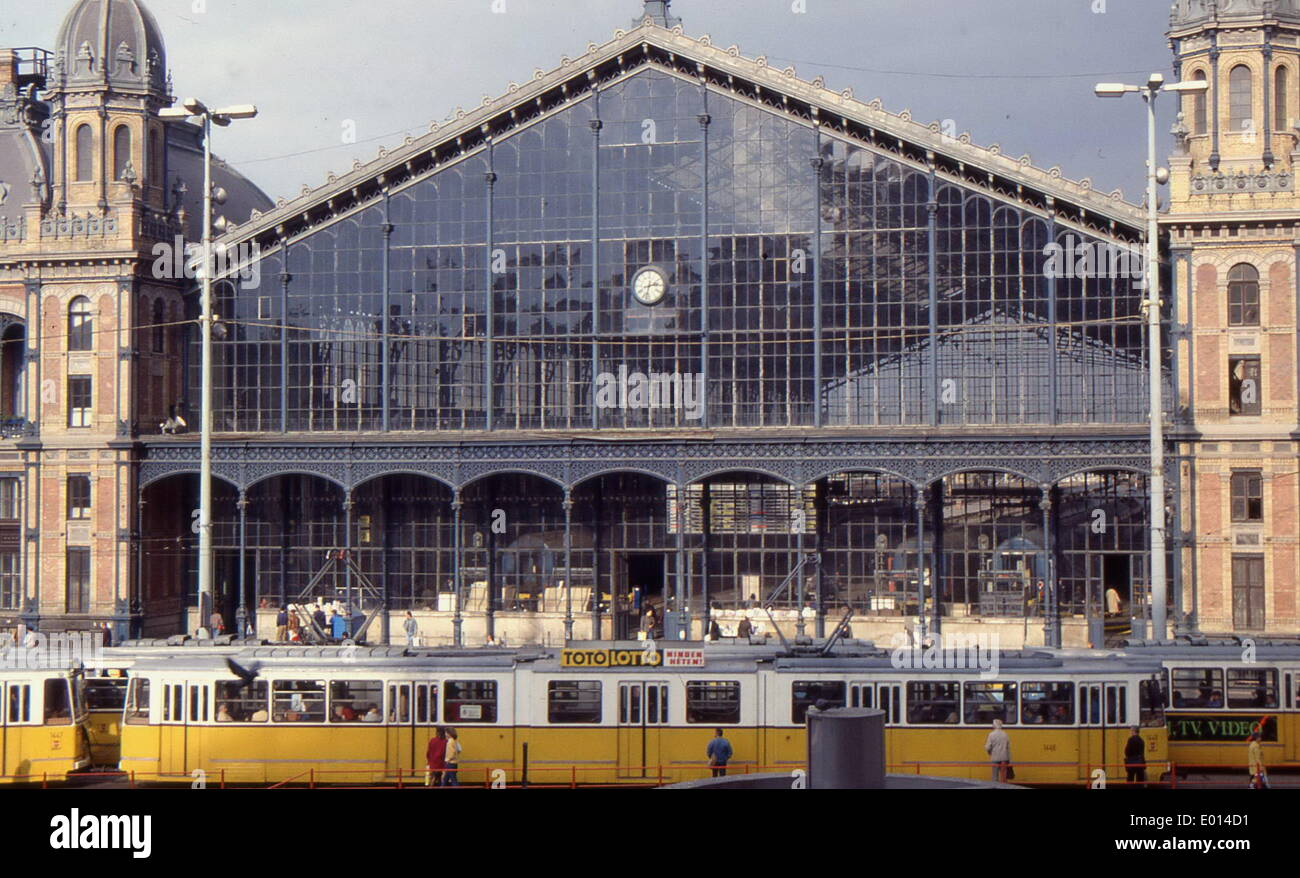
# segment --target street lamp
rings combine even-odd
[[[1147,298],[1143,305],[1147,312],[1149,335],[1150,433],[1151,472],[1149,509],[1151,533],[1151,597],[1152,637],[1162,641],[1167,635],[1166,605],[1167,599],[1166,566],[1166,515],[1164,497],[1163,424],[1161,359],[1162,349],[1160,315],[1157,187],[1168,180],[1168,172],[1156,165],[1156,125],[1155,102],[1160,91],[1200,93],[1209,89],[1209,83],[1204,80],[1187,81],[1166,85],[1163,75],[1153,72],[1144,87],[1119,83],[1098,83],[1094,93],[1101,98],[1119,98],[1130,93],[1141,94],[1148,110],[1147,212],[1148,218],[1146,265],[1147,273]]]
[[[229,126],[233,120],[254,118],[259,113],[254,105],[236,105],[212,111],[196,98],[187,98],[182,104],[183,108],[169,108],[159,111],[159,117],[166,119],[185,119],[196,117],[202,120],[204,152],[204,212],[202,233],[201,354],[201,450],[199,540],[199,588],[198,603],[200,636],[205,631],[212,605],[213,559],[212,534],[212,469],[211,450],[212,428],[211,405],[212,369],[212,330],[213,320],[211,306],[212,274],[211,244],[212,240],[214,191],[212,181],[211,131],[214,124],[223,127]],[[238,635],[242,637],[246,629],[247,609],[241,569],[239,607],[236,620]]]

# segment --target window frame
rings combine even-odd
[[[79,522],[90,521],[92,514],[92,503],[93,485],[90,473],[72,473],[67,475],[66,482],[66,512],[67,520]]]
[[[442,707],[446,723],[482,725],[491,725],[499,722],[501,683],[494,679],[449,679],[442,682],[443,690]],[[487,708],[480,711],[480,717],[466,717],[463,713],[463,706]],[[472,694],[468,697],[460,697],[460,692],[467,688],[473,690],[480,689],[491,694]]]
[[[68,402],[67,407],[67,425],[69,429],[84,429],[93,427],[94,411],[93,376],[76,374],[68,376],[67,381]]]
[[[85,353],[94,351],[94,319],[93,304],[87,296],[81,295],[75,297],[69,302],[67,314],[67,348],[69,353]]]
[[[739,725],[743,722],[743,689],[742,682],[737,680],[686,680],[685,685],[685,717],[688,724],[720,726]],[[708,710],[712,709],[722,713],[717,704],[725,704],[728,718],[721,718],[716,714],[709,714]]]
[[[1259,523],[1264,521],[1263,472],[1258,469],[1231,470],[1230,477],[1230,513],[1232,522],[1251,523]]]
[[[580,679],[551,679],[547,681],[547,722],[553,725],[598,725],[602,723],[603,715],[603,682],[599,679],[584,678]],[[573,697],[557,698],[560,692],[572,693]]]

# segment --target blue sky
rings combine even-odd
[[[262,117],[218,132],[214,147],[274,197],[294,195],[304,184],[319,185],[331,171],[341,172],[440,119],[545,69],[628,26],[641,9],[640,0],[145,0],[163,29],[178,96],[195,95],[212,105],[253,102],[261,107]],[[737,44],[746,56],[766,55],[772,64],[794,65],[802,79],[822,75],[834,89],[852,86],[860,99],[880,98],[892,113],[909,108],[918,121],[950,119],[982,146],[998,142],[1006,155],[1030,154],[1039,167],[1057,165],[1072,179],[1088,177],[1104,192],[1122,186],[1129,201],[1141,201],[1145,158],[1144,108],[1137,98],[1104,102],[1091,94],[1097,80],[1143,81],[1150,71],[1173,77],[1167,40],[1168,0],[674,0],[672,8],[692,37],[708,33],[716,45]],[[0,0],[0,45],[53,47],[60,22],[74,0]],[[1173,122],[1172,100],[1166,99],[1159,131],[1163,136]],[[344,132],[355,130],[355,142],[344,143]]]

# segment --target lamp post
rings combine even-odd
[[[1148,158],[1147,163],[1147,216],[1146,281],[1147,297],[1143,304],[1147,314],[1149,332],[1150,456],[1151,473],[1149,506],[1151,555],[1150,564],[1152,637],[1162,641],[1167,636],[1166,528],[1167,524],[1164,495],[1164,474],[1163,435],[1161,302],[1159,284],[1158,221],[1157,187],[1168,181],[1168,171],[1156,166],[1156,99],[1161,90],[1173,92],[1205,92],[1209,87],[1207,80],[1187,81],[1166,85],[1162,75],[1154,72],[1143,87],[1116,83],[1100,83],[1094,88],[1097,97],[1118,98],[1130,93],[1140,94],[1147,105]]]
[[[198,610],[200,632],[205,631],[212,608],[213,586],[211,416],[212,359],[212,317],[211,299],[213,266],[211,257],[214,193],[212,178],[211,134],[213,125],[228,127],[234,119],[252,119],[259,113],[254,105],[239,105],[212,110],[193,97],[183,101],[183,108],[168,108],[160,111],[159,116],[165,119],[187,119],[193,117],[201,119],[203,128],[204,160],[203,222],[202,233],[202,285],[200,309],[201,345],[201,435]],[[244,635],[247,617],[246,598],[241,569],[239,609],[236,621],[236,628],[240,637]]]

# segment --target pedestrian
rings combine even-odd
[[[1139,726],[1132,726],[1131,735],[1127,741],[1124,754],[1127,777],[1126,782],[1146,782],[1145,757],[1146,745],[1140,734]]]
[[[445,769],[442,779],[442,786],[459,787],[458,776],[458,766],[463,749],[459,741],[457,730],[453,727],[446,727],[444,731],[445,737],[445,750],[444,761]]]
[[[1121,599],[1117,590],[1113,587],[1107,589],[1105,594],[1106,604],[1106,615],[1118,615],[1121,611]]]
[[[708,639],[711,641],[719,641],[722,636],[720,625],[716,619],[711,619],[709,626],[709,634]]]
[[[985,745],[985,749],[992,764],[992,781],[1005,783],[1010,778],[1011,744],[1009,737],[1003,729],[1003,721],[996,718],[993,722],[993,729],[987,737]]]
[[[407,646],[412,647],[416,646],[419,633],[418,623],[414,619],[411,611],[407,611],[403,626],[407,641]]]
[[[276,642],[285,642],[289,639],[288,637],[289,615],[287,607],[282,606],[277,614],[276,621]]]
[[[734,753],[731,743],[724,737],[724,732],[722,728],[715,728],[715,738],[710,740],[706,748],[706,752],[712,772],[712,777],[725,777],[727,773],[727,766]]]
[[[426,752],[426,763],[425,786],[441,786],[443,772],[446,766],[445,759],[447,743],[442,727],[437,727],[434,736],[430,738]]]
[[[329,633],[327,617],[322,607],[318,605],[313,605],[314,609],[312,614],[312,618],[315,624],[320,630],[322,634],[328,637]]]
[[[657,617],[653,605],[648,604],[645,611],[642,629],[643,635],[642,640],[653,640],[657,626]]]
[[[101,635],[102,639],[102,645],[105,647],[110,647],[113,645],[112,640],[112,630],[109,622],[103,622]]]
[[[1250,788],[1255,789],[1265,789],[1269,788],[1266,769],[1262,758],[1261,731],[1257,728],[1250,734],[1248,749],[1248,767],[1250,774]]]
[[[742,617],[737,627],[736,635],[737,639],[742,639],[748,642],[752,635],[753,627],[748,617]]]
[[[210,619],[211,633],[214,638],[224,633],[225,627],[222,615],[219,611],[212,613]]]
[[[288,631],[287,638],[288,642],[298,642],[301,640],[300,627],[300,621],[296,608],[288,615]]]
[[[341,613],[332,610],[330,622],[331,635],[336,642],[341,642],[347,637],[347,621]]]

